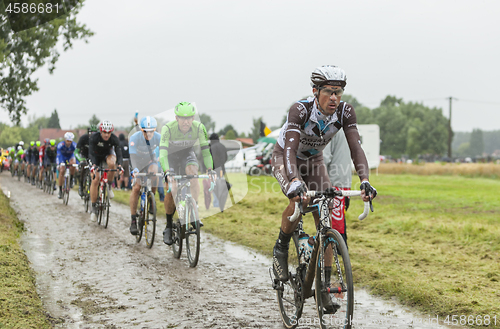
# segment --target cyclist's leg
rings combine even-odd
[[[131,219],[130,232],[133,236],[138,234],[137,221],[138,216],[137,213],[137,209],[138,199],[140,194],[141,184],[141,180],[139,179],[135,179],[135,183],[132,187],[131,195],[130,196],[129,201],[131,213]]]
[[[108,155],[106,157],[106,162],[109,169],[115,169],[117,168],[116,161],[116,155],[114,152],[114,150],[112,150],[112,152]],[[115,174],[115,172],[111,171],[109,172],[108,173],[108,182],[110,186],[112,182],[113,182]]]
[[[185,166],[183,166],[185,169],[186,174],[191,175],[196,175],[198,174],[199,166],[196,156],[194,152],[195,151],[190,151],[183,160],[184,163],[185,161]],[[193,198],[196,202],[196,204],[198,204],[199,192],[200,190],[199,183],[198,179],[192,179],[190,183],[191,183],[191,193],[193,197]]]
[[[130,169],[130,163],[129,159],[123,159],[123,164],[122,166],[124,170],[124,172],[122,176],[123,181],[122,182],[121,188],[123,188],[127,189],[129,185]]]
[[[165,194],[164,203],[166,214],[166,227],[163,233],[163,240],[165,244],[170,245],[173,243],[172,238],[173,216],[175,212],[176,208],[173,197],[177,191],[175,182],[169,183],[167,180],[165,183],[165,191],[168,191],[170,185],[171,191]],[[168,155],[168,162],[171,168],[173,168],[175,172],[180,172],[180,167],[182,166],[182,162],[179,158],[177,153],[176,155]]]

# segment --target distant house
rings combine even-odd
[[[75,136],[74,142],[78,142],[80,136],[87,133],[87,129],[79,129],[67,130],[55,128],[42,128],[44,129],[40,129],[39,136],[39,141],[44,141],[45,138],[54,139],[58,141],[62,140],[64,138],[64,134],[67,132],[72,132]],[[122,132],[126,137],[127,139],[128,132],[124,131],[114,131],[113,133],[117,136],[119,136]]]

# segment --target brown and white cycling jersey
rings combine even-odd
[[[357,171],[361,179],[368,178],[368,166],[366,158],[360,144],[359,136],[354,109],[351,105],[344,102],[340,103],[335,113],[329,116],[323,115],[317,107],[314,96],[297,102],[291,106],[285,123],[282,128],[274,152],[283,153],[285,170],[288,181],[300,177],[297,168],[297,159],[304,160],[314,159],[322,155],[322,151],[340,129],[343,128],[351,151],[351,155]]]

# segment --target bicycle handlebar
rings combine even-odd
[[[344,190],[337,190],[333,194],[320,191],[307,191],[305,196],[312,197],[326,196],[331,198],[337,196],[349,196],[347,197],[356,196],[360,196],[362,191]],[[287,218],[292,222],[298,219],[298,218],[301,213],[301,202],[295,202],[295,206],[294,213]],[[370,202],[364,202],[364,209],[363,213],[358,216],[358,219],[361,220],[365,219],[368,215],[370,208]]]
[[[175,180],[188,179],[200,178],[207,179],[211,177],[208,175],[174,175],[168,172],[164,173],[164,175],[166,180],[169,176],[170,177]],[[215,182],[211,182],[211,185],[208,191],[211,192],[212,192],[215,186]],[[166,193],[170,193],[171,191],[171,187],[169,183],[169,187]]]

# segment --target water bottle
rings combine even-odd
[[[299,262],[302,264],[307,262],[306,259],[306,252],[308,243],[309,235],[303,232],[299,235],[299,257],[300,255]]]
[[[178,206],[177,207],[177,208],[179,219],[184,219],[185,202],[186,201],[180,201]]]
[[[304,233],[300,236],[299,237],[299,245],[300,263],[308,263],[310,259],[313,249],[315,236],[310,236]]]
[[[142,193],[141,196],[141,204],[140,202],[141,206],[141,211],[144,211],[145,201],[145,193]]]

